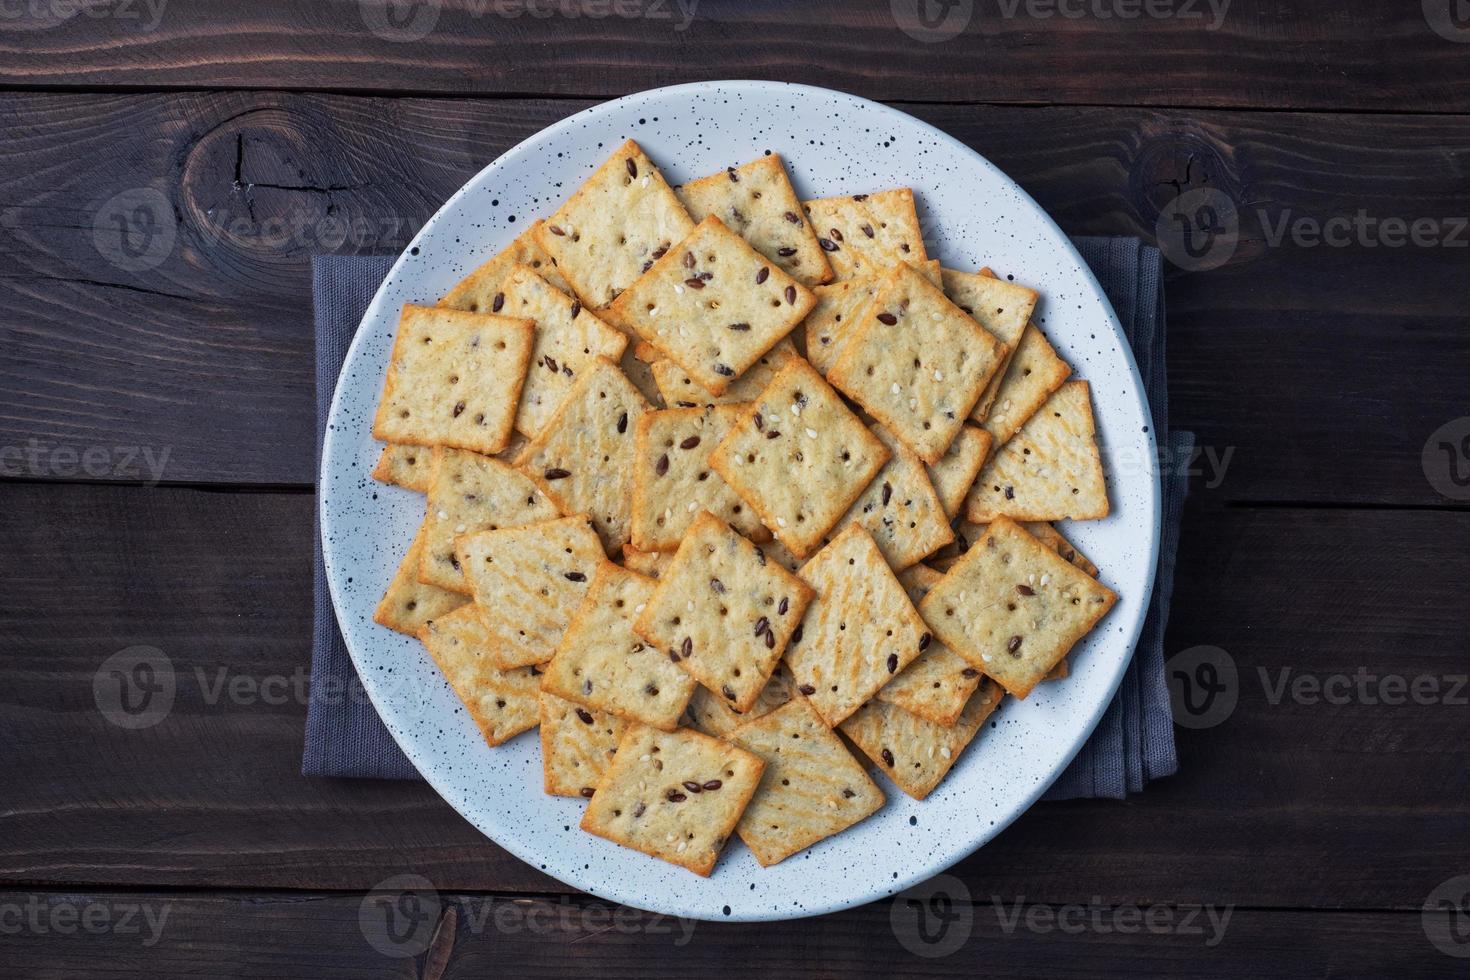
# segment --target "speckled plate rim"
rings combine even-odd
[[[350,346],[333,397],[323,441],[319,482],[320,535],[330,594],[346,645],[369,697],[400,746],[429,784],[477,829],[512,854],[569,885],[605,899],[666,914],[716,921],[768,921],[825,914],[890,897],[943,871],[989,842],[1036,802],[1066,768],[1097,727],[1119,687],[1140,635],[1154,586],[1160,539],[1162,505],[1156,441],[1144,390],[1135,359],[1109,300],[1070,240],[1031,197],[979,153],[930,124],[882,104],[826,88],[756,80],[689,83],[648,90],[585,109],[550,126],[514,146],[471,179],[430,218],[393,265],[369,307]],[[369,327],[389,315],[390,295],[406,271],[410,258],[434,238],[442,219],[486,187],[500,170],[537,151],[545,142],[639,104],[662,99],[716,96],[794,97],[856,108],[899,129],[914,131],[960,155],[1031,211],[1058,265],[1068,266],[1113,337],[1119,367],[1124,367],[1135,414],[1144,424],[1130,438],[1142,440],[1139,472],[1129,473],[1130,493],[1141,494],[1149,531],[1147,545],[1138,561],[1144,575],[1130,596],[1125,594],[1101,628],[1079,647],[1084,672],[1104,671],[1092,681],[1081,723],[1044,772],[1028,771],[1029,789],[982,825],[978,800],[973,834],[925,856],[887,878],[858,879],[849,874],[839,880],[853,887],[800,896],[801,900],[756,906],[744,904],[720,875],[734,859],[728,852],[708,880],[601,840],[609,852],[601,865],[562,866],[555,854],[529,844],[511,828],[498,826],[486,811],[487,800],[472,800],[443,767],[458,761],[435,741],[417,737],[406,728],[427,709],[441,709],[454,698],[440,677],[437,700],[417,687],[418,703],[404,700],[402,686],[385,680],[373,668],[370,645],[384,643],[381,628],[371,637],[361,637],[361,609],[354,609],[346,594],[350,557],[338,552],[336,532],[341,529],[333,476],[370,435],[370,425],[347,426],[343,403],[369,341]],[[931,798],[953,798],[966,770],[974,770],[987,746],[1000,738],[982,733]],[[833,841],[825,841],[773,868],[759,870],[749,852],[732,839],[731,846],[757,871],[784,882],[793,868],[823,852]],[[918,806],[880,775],[888,799],[889,821]],[[1034,693],[1025,703],[1007,699],[995,719],[1044,703],[1047,695]],[[677,893],[699,892],[697,899],[658,895],[650,889],[661,881],[678,884]],[[581,802],[547,797],[542,800],[565,803],[569,830],[575,830]],[[1073,525],[1066,532],[1088,553],[1086,526]],[[882,811],[846,833],[868,832],[885,817]],[[375,401],[387,359],[370,370]],[[1091,553],[1109,580],[1108,554]],[[501,248],[519,229],[500,229]],[[460,710],[457,724],[479,737]],[[417,642],[393,633],[399,646]],[[345,482],[369,493],[355,476]],[[791,161],[790,151],[778,145],[775,150]],[[470,267],[489,256],[477,252]],[[1107,656],[1094,648],[1105,645],[1111,650]],[[918,811],[908,819],[915,826]]]

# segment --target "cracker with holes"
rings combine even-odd
[[[710,735],[723,737],[744,723],[764,715],[791,700],[794,691],[789,674],[783,663],[778,663],[754,703],[743,711],[735,709],[722,695],[714,694],[702,686],[697,686],[686,708],[684,724]]]
[[[424,550],[425,530],[421,527],[416,533],[373,616],[374,622],[413,637],[430,620],[445,615],[466,604],[470,600],[462,594],[419,582],[418,572]]]
[[[568,291],[572,288],[556,269],[554,260],[539,244],[537,238],[542,222],[537,220],[508,246],[476,269],[452,288],[436,305],[441,307],[472,312],[500,312],[494,309],[494,299],[512,268],[518,265],[530,268],[559,290]]]
[[[534,340],[534,325],[528,320],[406,304],[403,309],[372,434],[386,442],[449,446],[490,454],[503,450],[510,439],[516,408]]]
[[[372,472],[372,477],[380,482],[399,486],[419,492],[426,492],[432,479],[433,447],[404,444],[389,444],[384,447]]]
[[[1110,511],[1091,407],[1089,383],[1080,381],[1065,383],[983,467],[966,499],[966,518],[974,523],[986,523],[1000,516],[1029,521],[1049,521],[1067,518],[1082,520],[1104,518]]]
[[[650,645],[634,632],[633,623],[647,605],[657,583],[608,561],[603,563],[549,663],[544,667],[542,689],[580,704],[669,731],[675,728],[695,685],[695,679],[675,664],[665,652]]]
[[[992,435],[996,448],[1006,443],[1040,407],[1070,377],[1071,369],[1058,355],[1037,326],[1031,323],[1026,329],[1000,381],[992,407],[981,424]]]
[[[800,569],[800,576],[817,592],[784,656],[800,693],[809,698],[830,726],[840,723],[928,648],[933,638],[870,536],[859,526],[850,526]]]
[[[938,786],[999,704],[1003,693],[993,681],[985,680],[971,697],[957,721],[951,726],[943,726],[908,712],[893,704],[880,700],[871,701],[842,724],[841,731],[906,794],[922,801]]]
[[[723,404],[745,404],[755,399],[790,357],[798,356],[790,338],[784,338],[764,354],[743,374],[732,382],[721,395],[715,395],[702,388],[681,368],[671,360],[661,357],[650,366],[660,394],[666,406],[672,408],[691,408]]]
[[[1006,346],[999,369],[987,385],[971,414],[971,418],[978,422],[983,422],[992,406],[1001,381],[1039,299],[1039,293],[1026,287],[996,278],[987,268],[975,274],[946,268],[942,272],[943,290],[951,300]]]
[[[465,605],[443,616],[429,621],[418,631],[418,636],[490,746],[496,746],[538,725],[539,677],[531,668],[501,669],[491,656],[496,643],[481,622],[473,606]]]
[[[587,593],[590,580],[606,559],[599,538],[583,514],[518,528],[478,532],[457,538],[454,550],[475,601],[478,614],[493,643],[490,657],[503,669],[544,663],[550,658]]]
[[[1003,516],[991,523],[985,535],[932,587],[919,608],[938,639],[1017,697],[1022,699],[1112,607],[1117,595]]]
[[[766,764],[758,787],[735,830],[763,866],[771,866],[859,822],[882,807],[886,797],[806,698],[796,697],[785,705],[732,731],[728,740],[760,757]]]
[[[449,449],[436,450],[433,479],[427,492],[423,550],[418,575],[423,582],[461,593],[470,593],[453,546],[457,537],[474,532],[532,524],[562,516],[553,501],[531,480],[502,461],[471,452]]]
[[[602,357],[615,362],[620,359],[628,342],[627,336],[582,307],[581,302],[554,286],[526,265],[513,266],[492,300],[492,308],[506,315],[532,320],[536,328],[534,346],[515,421],[516,430],[533,439],[539,433],[573,387],[576,378]]]
[[[948,518],[923,462],[885,430],[879,427],[873,430],[893,455],[833,530],[839,531],[851,523],[861,526],[871,535],[891,568],[898,570],[907,568],[953,540]]]
[[[818,199],[806,202],[804,208],[838,281],[875,274],[902,263],[924,263],[928,260],[912,191],[906,187],[876,193]]]
[[[549,795],[592,797],[597,784],[611,763],[628,723],[618,716],[588,708],[543,691],[539,695],[539,721],[543,768],[543,789]]]
[[[985,430],[965,424],[961,428],[943,456],[928,468],[928,474],[946,515],[951,520],[961,512],[964,499],[988,456],[993,443],[993,437]]]
[[[998,368],[1006,348],[911,266],[901,264],[891,272],[847,341],[840,358],[829,373],[829,380],[888,428],[927,463],[938,462],[958,432],[986,384]]]
[[[978,669],[936,640],[932,640],[927,649],[906,668],[879,691],[877,697],[937,724],[948,726],[954,724],[983,677]],[[916,609],[927,594],[943,577],[941,573],[920,563],[898,574],[898,578]]]
[[[628,542],[632,497],[632,469],[637,421],[648,408],[647,402],[616,365],[602,358],[591,363],[541,433],[527,444],[516,462],[517,469],[535,481],[564,514],[588,514],[609,552]]]
[[[600,781],[580,823],[581,829],[708,877],[758,784],[765,763],[756,755],[730,743],[687,729],[667,733],[645,725],[632,725],[620,743],[613,762]]]
[[[807,286],[831,281],[833,274],[778,155],[770,154],[740,166],[690,182],[675,191],[696,223],[713,214],[779,268]]]
[[[814,593],[799,577],[766,559],[762,551],[719,518],[705,510],[691,523],[670,567],[663,574],[651,599],[634,624],[634,631],[673,660],[703,686],[742,711],[751,707],[760,695]]]
[[[815,300],[809,289],[754,250],[713,215],[701,222],[689,236],[675,245],[609,307],[609,313],[618,324],[629,327],[683,370],[702,388],[718,396],[801,321]]]
[[[537,243],[556,261],[557,268],[586,306],[597,311],[609,304],[695,226],[691,219],[652,161],[634,141],[628,139],[536,232]]]
[[[791,358],[751,407],[709,457],[710,465],[757,513],[779,541],[798,559],[810,555],[888,460],[890,452],[803,358]]]
[[[634,463],[631,538],[636,550],[675,551],[700,512],[708,511],[744,535],[765,540],[769,536],[755,511],[711,469],[707,461],[710,451],[720,443],[744,411],[743,407],[724,405],[705,408],[679,408],[646,412],[638,422]]]
[[[837,362],[853,325],[861,321],[863,313],[875,297],[888,272],[886,268],[872,274],[812,288],[816,301],[803,323],[807,355],[814,367],[825,376]],[[937,283],[942,269],[936,259],[918,266],[926,277]]]

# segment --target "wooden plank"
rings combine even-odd
[[[311,498],[303,494],[219,494],[186,489],[0,484],[0,536],[8,560],[0,564],[0,726],[9,741],[7,778],[0,781],[0,880],[19,885],[369,889],[390,870],[423,874],[444,890],[559,891],[556,884],[484,840],[423,785],[303,779],[298,773],[305,706],[293,693],[268,704],[253,696],[293,682],[308,664]],[[1470,749],[1463,738],[1463,644],[1470,622],[1461,587],[1470,571],[1463,543],[1470,515],[1459,512],[1218,508],[1203,495],[1189,509],[1168,653],[1207,643],[1227,650],[1240,670],[1237,708],[1217,728],[1180,732],[1181,772],[1125,803],[1092,801],[1040,805],[954,871],[975,895],[1020,895],[1041,902],[1204,902],[1360,909],[1413,908],[1463,859],[1463,828],[1470,817]],[[129,732],[99,714],[92,681],[106,657],[137,644],[156,647],[171,659],[180,685],[170,714],[154,727]],[[1378,675],[1433,678],[1441,687],[1432,704],[1316,703],[1296,692],[1297,678],[1353,677],[1361,668]]]
[[[22,93],[0,104],[0,127],[13,163],[0,178],[0,246],[11,270],[0,277],[0,475],[25,478],[193,482],[299,485],[312,483],[312,359],[307,263],[312,252],[392,252],[485,161],[582,104],[562,102],[426,100],[234,93],[96,96]],[[1199,112],[1186,116],[1141,110],[907,106],[995,160],[1074,233],[1154,236],[1159,214],[1181,188],[1219,188],[1241,207],[1240,244],[1225,266],[1206,271],[1170,270],[1170,362],[1174,424],[1195,429],[1207,451],[1200,483],[1221,499],[1416,504],[1451,503],[1424,476],[1422,456],[1431,432],[1464,414],[1462,366],[1470,352],[1470,313],[1444,285],[1463,272],[1464,247],[1303,246],[1289,233],[1275,246],[1268,239],[1280,221],[1366,213],[1375,218],[1433,219],[1448,238],[1455,216],[1470,215],[1470,191],[1453,160],[1470,149],[1470,122],[1457,118]],[[152,269],[95,242],[119,221],[156,221],[160,241],[173,240]]]
[[[927,5],[921,20],[918,0],[749,0],[735,5],[683,0],[432,0],[411,5],[381,0],[340,0],[303,6],[286,0],[260,0],[247,4],[164,4],[156,0],[132,0],[82,14],[83,5],[26,5],[0,47],[0,80],[15,87],[256,88],[471,95],[522,94],[607,97],[678,81],[758,77],[835,87],[873,98],[911,100],[1317,108],[1462,112],[1470,108],[1470,77],[1455,41],[1468,29],[1452,20],[1451,5],[1389,4],[1368,0],[1335,4],[1329,17],[1313,6],[1284,6],[1266,0],[1167,0],[1145,4],[1113,0],[991,0]]]
[[[0,952],[7,975],[40,978],[270,975],[279,978],[457,977],[683,977],[713,969],[723,976],[761,980],[774,976],[928,977],[1097,977],[1119,972],[1141,977],[1438,977],[1452,973],[1455,961],[1433,944],[1419,913],[1340,914],[1215,907],[1039,905],[1000,895],[912,910],[886,901],[815,920],[741,924],[679,920],[585,899],[517,898],[432,891],[384,891],[369,895],[303,894],[158,893],[144,892],[0,892],[0,908],[16,925]],[[1450,922],[1448,910],[1425,917],[1436,934]]]

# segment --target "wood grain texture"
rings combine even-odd
[[[316,252],[394,252],[463,181],[512,144],[584,105],[564,101],[378,99],[270,93],[123,95],[11,94],[0,107],[0,125],[12,162],[0,178],[0,249],[9,268],[1,277],[0,477],[146,481],[304,485],[313,482],[309,256]],[[1206,271],[1168,270],[1173,425],[1195,429],[1207,453],[1196,468],[1221,500],[1437,505],[1449,503],[1425,478],[1421,456],[1432,431],[1465,413],[1462,366],[1470,352],[1470,315],[1448,284],[1462,273],[1467,248],[1452,244],[1456,216],[1470,215],[1470,123],[1460,117],[1404,117],[922,105],[905,107],[991,157],[1073,233],[1154,236],[1161,212],[1182,189],[1218,188],[1239,210],[1240,241],[1226,264]],[[1272,238],[1282,222],[1356,215],[1360,210],[1374,219],[1434,220],[1443,245],[1388,247],[1355,238],[1343,247]],[[120,250],[119,220],[132,229],[136,255]]]
[[[304,675],[308,653],[310,495],[222,494],[187,489],[0,484],[0,536],[11,548],[0,568],[0,645],[0,728],[11,741],[0,796],[0,880],[20,886],[79,888],[143,883],[171,887],[369,889],[390,871],[423,874],[443,889],[556,892],[564,888],[486,841],[424,785],[299,777],[304,704],[292,693],[272,704],[254,696]],[[1253,907],[1412,909],[1463,862],[1463,828],[1470,817],[1470,751],[1462,737],[1465,708],[1443,696],[1465,672],[1462,643],[1470,624],[1462,593],[1470,562],[1462,546],[1470,515],[1446,511],[1372,511],[1218,508],[1200,496],[1188,511],[1168,653],[1207,643],[1227,650],[1240,669],[1239,705],[1225,723],[1205,731],[1180,731],[1181,772],[1125,803],[1094,800],[1036,806],[991,844],[952,870],[976,896],[1017,895],[1044,902],[1229,902]],[[153,646],[171,659],[179,690],[168,717],[147,730],[119,730],[99,712],[92,679],[107,656],[136,645]],[[1309,703],[1291,694],[1272,699],[1280,678],[1353,676],[1362,668],[1376,675],[1440,678],[1441,700],[1429,704]]]
[[[817,976],[930,977],[1093,977],[1102,976],[1223,978],[1300,976],[1428,978],[1450,975],[1457,962],[1431,945],[1419,913],[1272,912],[1253,908],[1083,905],[1051,906],[1013,895],[973,895],[967,900],[950,904],[921,905],[925,941],[907,906],[886,901],[813,920],[741,924],[672,919],[583,898],[528,897],[516,899],[442,891],[409,893],[393,890],[360,895],[301,893],[0,892],[0,909],[14,909],[20,927],[0,949],[0,967],[10,976],[33,978],[204,976],[216,977],[345,978],[571,977],[684,977],[712,970],[732,978]],[[1428,916],[1435,930],[1449,923],[1450,911]],[[89,913],[98,931],[84,931],[76,922]],[[132,909],[133,932],[116,927]],[[391,920],[403,942],[386,939]],[[55,923],[71,923],[71,933],[56,930]]]
[[[17,6],[0,38],[0,81],[11,86],[191,88],[252,88],[472,95],[522,94],[607,97],[679,81],[759,77],[834,87],[873,98],[910,100],[1316,108],[1462,112],[1470,107],[1470,72],[1455,39],[1470,28],[1452,22],[1452,3],[1435,12],[1443,37],[1417,3],[1350,2],[1283,6],[1270,0],[1185,0],[1140,5],[1108,0],[808,0],[799,4],[780,0],[460,0],[299,2],[259,0],[246,4],[165,3],[148,0],[106,5],[89,3]]]

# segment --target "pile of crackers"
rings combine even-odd
[[[582,829],[708,876],[732,833],[769,866],[861,821],[885,803],[870,767],[919,800],[935,790],[1005,696],[1025,698],[1039,682],[1065,677],[1067,651],[1107,613],[1116,597],[1051,522],[1104,518],[1109,509],[1087,382],[1077,380],[1032,320],[1038,293],[988,271],[948,270],[927,255],[910,189],[801,201],[776,154],[674,188],[633,141],[626,142],[564,203],[431,306],[405,305],[373,433],[388,443],[373,476],[425,494],[425,517],[375,615],[380,624],[419,638],[492,747],[539,726],[546,793],[588,798]]]

